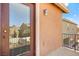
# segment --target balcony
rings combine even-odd
[[[48,56],[79,56],[79,34],[63,34],[63,43],[62,47],[58,48],[58,49],[48,54]]]

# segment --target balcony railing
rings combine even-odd
[[[79,51],[79,34],[63,34],[63,46],[66,47]]]

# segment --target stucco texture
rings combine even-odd
[[[56,5],[48,3],[41,3],[40,6],[40,11],[39,9],[40,17],[40,55],[42,56],[46,55],[52,51],[54,51],[60,47],[62,46],[62,38],[61,40],[62,36],[61,38],[62,35],[61,34],[62,30],[61,32],[62,28],[62,23],[61,22],[62,16],[62,12]],[[45,9],[49,10],[48,11],[48,15],[45,15],[44,12]]]

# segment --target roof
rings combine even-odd
[[[77,25],[76,23],[70,20],[64,18],[63,21],[64,21]]]
[[[67,7],[62,3],[54,3],[57,7],[61,9],[64,13],[68,13],[69,11]]]

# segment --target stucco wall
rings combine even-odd
[[[39,19],[40,17],[40,54],[42,55],[46,55],[52,51],[54,51],[58,48],[62,46],[61,31],[62,33],[61,29],[62,30],[61,25],[62,23],[61,22],[61,18],[62,14],[61,16],[62,12],[62,11],[53,4],[47,3],[44,3],[40,4],[40,9],[39,7],[40,10],[39,11],[40,15]],[[49,15],[45,16],[43,11],[45,10],[43,9],[47,9],[48,10],[48,14]]]

